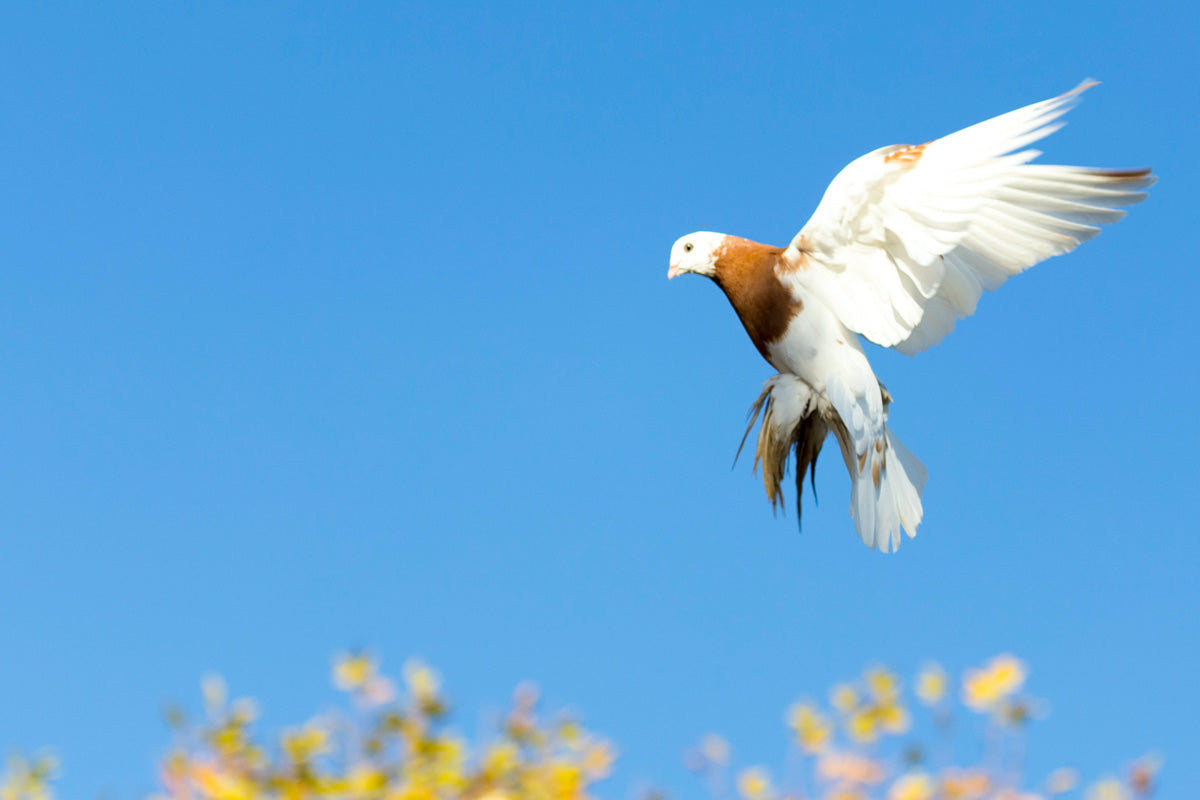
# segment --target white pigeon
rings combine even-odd
[[[853,161],[834,178],[813,215],[785,249],[726,235],[702,231],[679,238],[672,247],[668,278],[691,272],[710,277],[722,288],[761,355],[777,370],[753,407],[749,429],[763,412],[754,465],[762,464],[765,488],[773,506],[783,501],[780,486],[790,452],[794,450],[798,513],[803,479],[816,460],[828,431],[835,434],[852,481],[850,512],[863,543],[887,553],[898,548],[902,529],[912,538],[924,514],[921,499],[927,471],[887,426],[890,396],[874,374],[857,336],[911,355],[940,342],[961,318],[972,314],[983,291],[996,289],[1008,278],[1049,257],[1068,252],[1126,214],[1118,208],[1140,202],[1155,180],[1149,169],[1113,170],[1029,163],[1041,153],[1025,147],[1062,127],[1059,120],[1093,83],[1087,82],[1066,94],[1004,114],[926,144],[885,146]]]

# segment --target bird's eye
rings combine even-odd
[[[689,242],[690,243],[685,243],[684,248],[685,252],[689,252],[690,253],[693,249],[694,248],[693,244]]]

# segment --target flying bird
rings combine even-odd
[[[1061,118],[1093,83],[1088,81],[1063,95],[1004,114],[925,144],[884,146],[853,161],[834,177],[812,216],[785,248],[718,233],[698,232],[679,238],[671,249],[668,279],[688,272],[708,276],[723,290],[759,353],[777,370],[753,405],[747,435],[762,412],[754,466],[762,465],[765,490],[773,508],[784,501],[780,485],[793,452],[798,515],[805,473],[812,470],[828,433],[833,432],[852,480],[850,514],[863,543],[887,553],[899,547],[902,529],[912,538],[921,520],[926,470],[888,427],[889,393],[873,372],[859,338],[912,355],[942,341],[959,319],[974,313],[983,290],[995,290],[1012,276],[1052,256],[1068,252],[1126,214],[1119,208],[1139,202],[1156,179],[1149,169],[1115,170],[1029,163],[1041,153],[1025,147],[1062,127]]]

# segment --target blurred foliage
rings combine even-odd
[[[203,687],[208,718],[198,724],[190,724],[180,711],[169,714],[178,742],[162,766],[163,797],[172,800],[292,800],[325,798],[413,800],[529,798],[535,800],[586,798],[590,785],[606,776],[615,757],[611,747],[566,716],[543,722],[537,714],[537,692],[531,685],[518,688],[509,711],[491,740],[474,750],[446,726],[449,707],[436,674],[422,663],[410,662],[404,668],[403,692],[391,679],[379,674],[377,662],[364,653],[337,658],[333,672],[334,685],[349,695],[349,708],[323,715],[283,731],[274,747],[260,745],[251,728],[259,713],[253,700],[229,700],[222,680],[207,678]]]
[[[496,729],[473,747],[448,728],[449,705],[434,671],[416,661],[405,665],[401,685],[380,673],[377,662],[365,653],[340,656],[333,665],[333,684],[348,695],[345,706],[284,730],[268,745],[253,730],[260,713],[254,700],[229,698],[224,682],[216,676],[203,680],[204,717],[194,721],[177,708],[167,713],[176,741],[160,767],[162,789],[154,800],[587,800],[595,784],[608,776],[616,756],[613,747],[569,717],[540,718],[536,688],[522,685]],[[1027,671],[1020,660],[1003,654],[980,668],[968,670],[957,684],[957,699],[967,711],[984,716],[984,735],[978,763],[960,764],[955,758],[955,685],[939,664],[926,665],[913,682],[921,720],[933,737],[927,746],[916,737],[914,710],[905,704],[901,679],[883,667],[870,668],[858,679],[833,686],[827,705],[797,702],[785,715],[791,751],[779,782],[761,765],[733,771],[730,746],[718,736],[708,735],[687,757],[688,766],[703,777],[716,800],[1038,800],[1081,796],[1085,800],[1142,800],[1154,792],[1160,761],[1151,755],[1130,764],[1121,777],[1105,777],[1084,788],[1074,770],[1058,768],[1033,788],[1025,788],[1022,766],[1025,728],[1041,714],[1039,704],[1023,692]],[[0,779],[0,800],[52,800],[57,761],[45,753],[32,759],[12,757]]]
[[[709,736],[687,756],[689,767],[706,778],[712,797],[724,800],[734,795],[745,800],[999,800],[1043,800],[1054,797],[1082,797],[1086,800],[1140,800],[1153,794],[1160,760],[1148,755],[1129,765],[1122,777],[1107,776],[1084,788],[1075,769],[1057,769],[1032,788],[1026,786],[1023,773],[1026,727],[1041,714],[1041,704],[1023,692],[1027,673],[1024,663],[1010,655],[1000,655],[981,667],[967,670],[958,684],[957,699],[968,712],[983,716],[983,743],[970,742],[979,760],[967,764],[956,759],[956,699],[951,678],[939,664],[929,663],[915,676],[914,691],[925,725],[916,726],[914,710],[905,705],[900,677],[882,666],[869,669],[858,680],[835,685],[829,693],[827,708],[809,700],[792,705],[785,716],[790,735],[789,757],[778,784],[762,765],[741,769],[731,782],[730,746],[718,736]],[[919,726],[931,741],[925,742],[916,734]]]
[[[10,756],[5,772],[0,778],[0,800],[52,800],[51,784],[57,773],[57,760],[49,754],[42,754],[30,760],[20,756]]]

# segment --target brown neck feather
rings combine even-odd
[[[774,269],[781,257],[782,249],[727,235],[721,247],[717,250],[713,278],[726,295],[760,354],[769,361],[767,346],[784,335],[792,318],[802,309],[802,304],[778,278]]]

